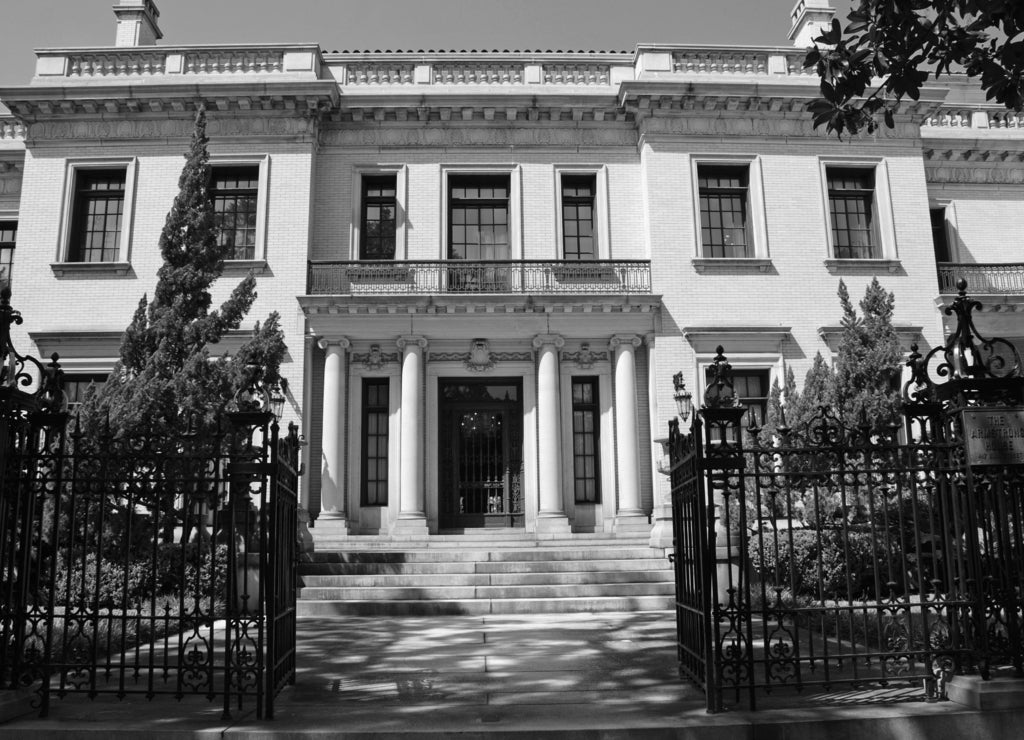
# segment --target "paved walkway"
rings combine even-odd
[[[0,737],[147,738],[297,738],[311,735],[346,738],[417,737],[471,737],[674,738],[842,740],[846,738],[1018,738],[1024,712],[978,713],[948,702],[936,704],[910,703],[881,706],[813,706],[810,701],[795,707],[706,715],[702,692],[676,676],[673,615],[669,612],[463,617],[303,619],[299,623],[298,683],[278,698],[274,721],[257,722],[250,704],[229,721],[221,720],[221,707],[194,696],[176,704],[172,699],[132,700],[68,698],[54,701],[50,718],[23,717],[0,727]]]

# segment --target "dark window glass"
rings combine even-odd
[[[946,215],[945,208],[936,208],[930,210],[930,216],[933,242],[935,258],[937,262],[947,262],[951,261],[946,224]]]
[[[363,177],[362,184],[361,227],[360,240],[360,260],[393,260],[395,255],[396,213],[397,208],[396,193],[397,175]]]
[[[86,374],[64,374],[62,381],[62,388],[68,400],[69,411],[75,411],[85,399],[87,391],[91,385],[99,386],[106,381],[108,375],[101,373],[90,373]]]
[[[599,415],[597,378],[574,378],[572,384],[572,408],[573,460],[575,500],[578,503],[598,503],[600,499],[599,464]]]
[[[68,260],[74,262],[114,262],[118,261],[125,192],[126,170],[78,170],[75,180],[75,198],[72,220],[72,232],[69,249]]]
[[[720,167],[698,166],[698,183],[701,226],[701,243],[703,247],[703,256],[715,258],[738,258],[751,257],[747,210],[748,196],[748,167]]]
[[[861,259],[876,258],[880,256],[873,213],[874,191],[874,171],[869,169],[851,169],[827,168],[828,194],[835,258],[844,259]]]
[[[389,409],[389,380],[384,379],[365,379],[363,383],[363,441],[362,464],[362,506],[379,506],[388,505],[388,431]]]
[[[758,426],[763,426],[766,416],[769,393],[770,389],[769,382],[770,371],[766,369],[734,369],[732,374],[734,395],[739,399],[740,404],[748,408],[748,412],[743,416],[742,424],[745,428],[748,424],[752,412]],[[711,368],[708,368],[706,378],[709,385],[713,378]]]
[[[449,258],[463,260],[508,260],[510,251],[509,230],[509,201],[510,179],[508,175],[490,175],[478,176],[459,175],[449,178]]]
[[[567,260],[591,260],[597,258],[594,228],[596,179],[594,175],[563,175],[561,179],[563,242],[563,257]]]
[[[17,239],[17,222],[0,221],[0,288],[11,285],[14,251]]]
[[[259,166],[253,165],[240,167],[215,167],[212,174],[210,194],[215,214],[215,222],[218,229],[218,244],[226,249],[226,259],[255,259],[257,207]]]

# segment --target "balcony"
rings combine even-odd
[[[968,293],[972,295],[987,294],[1001,294],[1024,295],[1024,264],[1017,263],[993,264],[953,263],[937,262],[939,289],[940,294],[957,294],[956,282],[960,279],[966,279]]]
[[[308,266],[307,293],[311,295],[484,294],[649,294],[651,290],[650,262],[645,260],[587,261],[471,261],[440,260],[436,261],[309,261]]]

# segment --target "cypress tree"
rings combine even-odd
[[[151,301],[144,294],[122,338],[119,361],[105,384],[87,398],[82,410],[84,428],[95,431],[108,420],[114,434],[173,432],[185,423],[208,428],[218,419],[237,390],[250,380],[253,365],[261,367],[265,382],[277,382],[285,347],[276,311],[261,324],[257,323],[252,337],[234,356],[211,359],[210,349],[229,331],[239,328],[256,298],[256,281],[251,273],[236,286],[226,301],[213,310],[210,288],[222,274],[231,246],[219,244],[214,211],[209,192],[210,173],[205,113],[201,108],[197,113],[191,143],[179,181],[179,190],[161,233],[159,244],[163,260]]]

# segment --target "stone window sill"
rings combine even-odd
[[[57,278],[76,276],[109,276],[126,277],[132,272],[130,263],[126,262],[60,262],[49,265]]]
[[[771,269],[772,261],[768,258],[693,258],[691,262],[695,270],[699,273],[719,269],[731,272],[767,272]]]
[[[256,275],[263,275],[267,270],[268,266],[267,261],[263,259],[241,260],[236,260],[225,260],[223,274],[234,275],[240,275],[245,274],[251,271]]]
[[[869,269],[876,271],[884,269],[891,273],[897,272],[901,266],[900,260],[896,259],[874,258],[876,259],[827,259],[823,261],[830,274],[837,274],[844,271]]]

